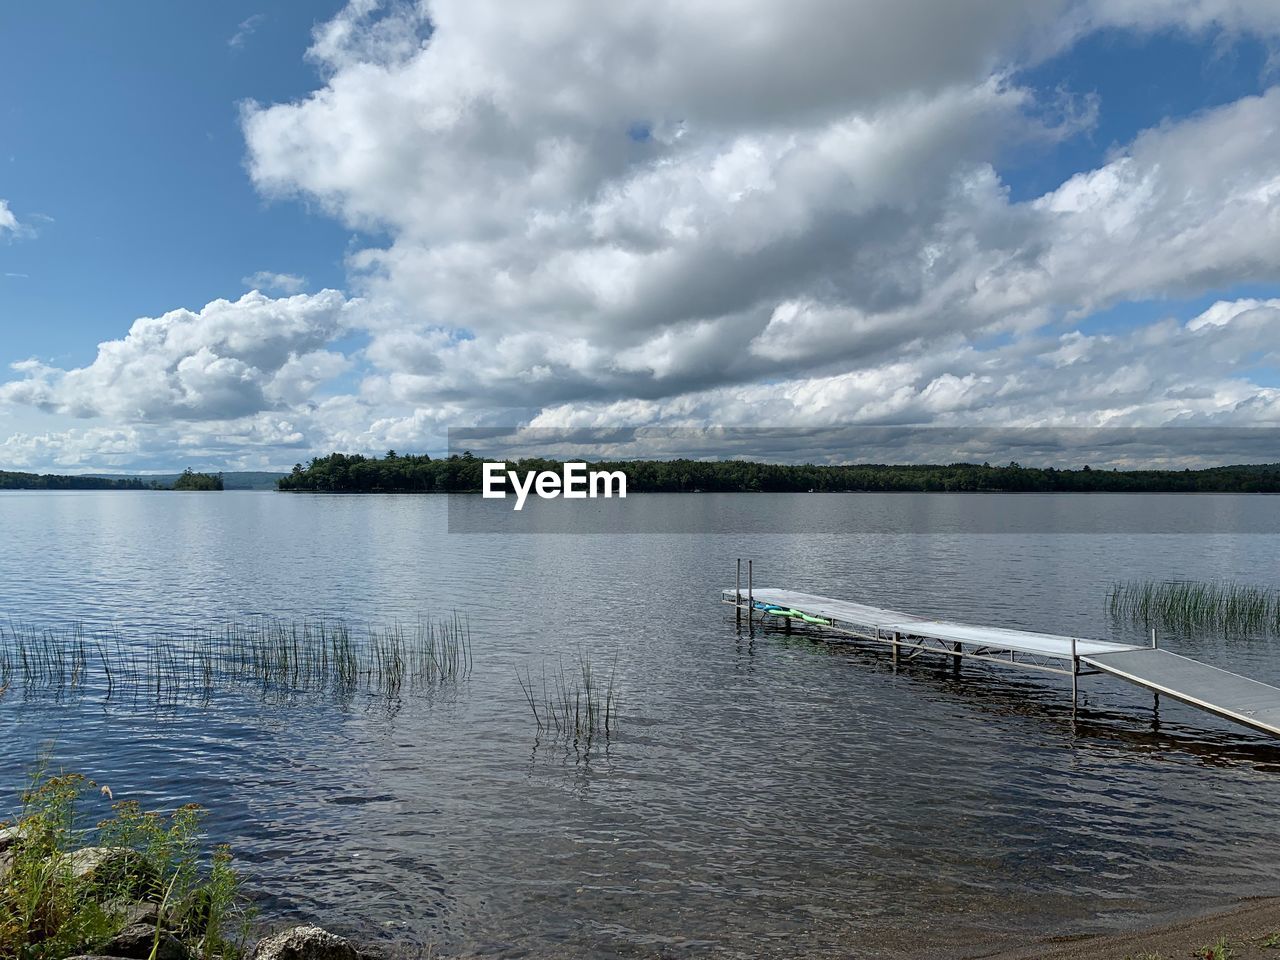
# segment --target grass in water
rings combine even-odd
[[[240,883],[227,848],[221,846],[205,856],[199,841],[201,810],[196,804],[182,807],[167,815],[143,811],[135,801],[114,802],[113,815],[90,828],[83,824],[87,807],[111,793],[79,774],[48,776],[43,765],[33,776],[15,821],[0,828],[0,956],[36,960],[57,960],[78,954],[107,953],[123,948],[111,941],[120,936],[151,944],[152,957],[172,938],[184,946],[191,957],[206,960],[234,960],[241,955],[250,917],[240,894]]]
[[[1162,581],[1127,581],[1113,584],[1108,596],[1109,611],[1115,617],[1144,625],[1186,632],[1220,632],[1237,635],[1280,634],[1280,590],[1232,582]]]
[[[421,690],[468,675],[473,664],[469,624],[456,613],[442,620],[420,621],[408,628],[399,624],[356,631],[341,621],[318,619],[292,621],[267,618],[227,622],[134,642],[113,631],[86,632],[80,625],[58,630],[0,623],[0,695],[18,686],[60,694],[98,690],[108,698],[123,692],[166,700],[211,694],[216,688],[245,687],[268,693],[327,692],[343,696],[361,692],[390,696]]]
[[[578,650],[575,662],[567,667],[562,659],[549,674],[545,666],[537,680],[527,668],[523,675],[517,673],[517,679],[539,730],[589,741],[598,735],[610,736],[617,720],[616,671],[616,657],[606,678],[598,674],[587,651]]]

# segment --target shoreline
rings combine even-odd
[[[1225,937],[1232,960],[1267,960],[1280,957],[1280,895],[1243,898],[1230,906],[1218,906],[1130,929],[1106,933],[1049,938],[1017,947],[1008,946],[976,947],[956,955],[956,960],[1166,960],[1207,956],[1203,951]],[[1263,945],[1272,935],[1277,937],[1275,946]]]

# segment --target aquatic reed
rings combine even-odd
[[[523,674],[517,673],[517,680],[539,730],[589,741],[598,735],[611,736],[617,717],[616,672],[616,656],[606,679],[598,674],[588,652],[579,649],[575,662],[566,667],[563,659],[558,660],[554,669],[549,673],[544,665],[537,681],[527,666]]]
[[[1148,581],[1115,582],[1108,595],[1108,607],[1112,616],[1147,626],[1154,626],[1184,632],[1218,632],[1235,635],[1280,634],[1280,590],[1228,581]]]
[[[65,694],[98,690],[109,698],[123,690],[169,700],[231,687],[248,688],[270,693],[328,692],[345,696],[359,692],[390,696],[423,690],[467,676],[473,664],[470,629],[466,619],[455,613],[439,620],[420,620],[410,628],[398,623],[356,631],[342,621],[325,619],[285,620],[262,617],[189,628],[162,635],[127,639],[116,629],[89,631],[80,625],[59,629],[0,623],[0,695],[17,687]]]

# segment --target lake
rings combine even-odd
[[[1142,628],[1110,620],[1107,587],[1123,578],[1230,579],[1276,587],[1280,497],[1220,495],[642,495],[592,508],[590,533],[573,533],[578,504],[561,502],[520,533],[450,532],[500,528],[509,505],[472,497],[103,492],[0,492],[0,618],[41,627],[113,627],[129,645],[163,632],[256,615],[384,624],[459,611],[470,623],[475,667],[465,680],[397,697],[279,697],[243,688],[172,703],[87,690],[61,698],[17,685],[0,699],[0,809],[6,810],[44,744],[55,760],[147,805],[206,804],[211,838],[232,843],[251,890],[269,918],[305,917],[346,933],[497,956],[726,956],[965,955],[977,945],[1093,931],[1278,889],[1280,750],[1265,738],[1170,702],[1154,715],[1151,697],[1111,679],[1083,678],[1080,715],[1072,722],[1068,680],[920,660],[894,673],[884,652],[825,644],[775,629],[738,630],[718,591],[733,586],[736,558],[754,558],[756,582],[973,622],[1141,642]],[[621,716],[611,736],[584,749],[538,733],[516,677],[586,652],[616,669]],[[1280,684],[1279,640],[1166,635],[1163,647]]]

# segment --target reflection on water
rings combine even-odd
[[[735,557],[755,557],[758,586],[785,586],[962,620],[1136,640],[1136,628],[1108,621],[1104,596],[1111,581],[1143,576],[1276,583],[1274,535],[836,534],[828,510],[865,508],[859,498],[747,495],[701,498],[702,523],[776,509],[809,533],[615,536],[447,534],[444,497],[319,497],[240,493],[200,496],[110,492],[0,494],[0,616],[39,624],[113,623],[126,638],[227,617],[337,615],[358,626],[463,611],[472,625],[474,671],[428,696],[265,698],[237,689],[165,704],[87,694],[58,701],[17,688],[0,701],[0,783],[12,793],[41,742],[54,740],[57,759],[152,805],[199,800],[212,808],[210,832],[232,841],[262,902],[274,916],[304,915],[353,932],[502,955],[846,955],[850,950],[916,956],[922,944],[1070,933],[1130,922],[1136,915],[1276,890],[1274,808],[1280,753],[1269,741],[1179,705],[1162,702],[1157,725],[1150,695],[1102,677],[1083,678],[1081,710],[1073,723],[1066,682],[966,663],[958,678],[943,661],[916,660],[896,672],[879,652],[736,625],[717,591],[732,584]],[[515,675],[583,649],[617,661],[622,719],[615,737],[588,750],[536,734]],[[1280,678],[1273,642],[1166,636],[1162,645],[1276,683]],[[1244,515],[1258,529],[1274,528],[1280,499],[1186,497],[1179,509]],[[894,494],[871,505],[909,528],[921,498]],[[662,509],[662,498],[634,497],[634,509]],[[1150,499],[1135,494],[1124,509],[1141,513]]]

